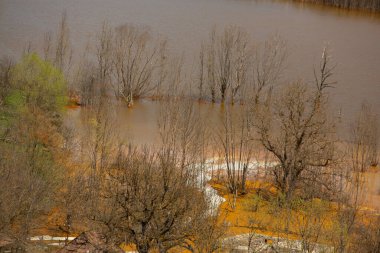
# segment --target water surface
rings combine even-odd
[[[318,63],[323,45],[328,42],[337,65],[334,78],[338,83],[332,91],[332,110],[336,113],[341,109],[344,118],[352,119],[358,111],[361,102],[366,101],[372,105],[379,116],[380,112],[380,17],[354,12],[342,12],[332,8],[313,7],[290,3],[289,1],[221,0],[67,0],[0,0],[0,54],[17,55],[29,40],[37,44],[42,41],[44,32],[56,30],[62,12],[66,10],[69,20],[72,43],[77,52],[93,39],[105,19],[113,25],[119,25],[127,23],[148,26],[154,31],[167,38],[173,51],[185,54],[189,63],[196,57],[201,41],[207,39],[208,34],[213,26],[223,27],[227,25],[238,25],[249,33],[254,41],[261,41],[276,33],[282,36],[288,43],[290,56],[284,81],[302,78],[307,81],[312,80],[312,67]],[[155,108],[150,105],[139,105],[131,112],[120,113],[120,116],[133,119],[134,115],[144,113],[143,119],[133,122],[144,122],[130,128],[137,128],[135,136],[149,139],[155,120]]]

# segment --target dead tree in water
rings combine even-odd
[[[236,27],[227,27],[220,35],[215,28],[210,34],[210,39],[208,43],[202,46],[200,56],[200,70],[199,77],[200,83],[199,85],[200,93],[203,93],[203,88],[205,84],[209,89],[212,102],[216,102],[217,97],[220,96],[220,100],[223,104],[227,98],[232,104],[239,98],[239,94],[243,88],[247,81],[247,74],[252,54],[250,47],[247,33]]]
[[[102,86],[102,94],[106,94],[106,88],[110,84],[113,65],[113,46],[112,41],[114,37],[112,29],[106,22],[104,22],[100,33],[98,36],[98,40],[96,52],[97,60],[97,64],[98,80]]]
[[[265,92],[268,92],[268,90],[273,88],[277,83],[281,76],[287,56],[287,49],[285,41],[280,37],[276,35],[265,41],[262,45],[257,47],[255,51],[252,70],[253,70],[253,77],[250,84],[248,88],[248,94],[252,94],[253,98],[252,104],[255,108],[260,101],[260,100],[265,97]]]
[[[114,87],[117,96],[121,97],[127,102],[128,106],[133,106],[133,99],[146,95],[155,89],[155,85],[152,79],[160,65],[162,63],[161,58],[165,57],[166,43],[167,42],[154,39],[148,29],[129,25],[124,25],[116,29],[114,48],[114,73],[117,83]]]

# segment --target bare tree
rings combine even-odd
[[[171,248],[179,245],[186,240],[192,238],[195,233],[194,227],[198,227],[199,220],[206,215],[207,211],[205,200],[201,191],[193,184],[191,179],[185,174],[173,163],[173,159],[168,159],[160,153],[151,152],[145,149],[141,152],[131,147],[120,153],[113,166],[108,169],[101,182],[102,190],[99,194],[101,200],[96,204],[99,211],[93,219],[108,228],[113,238],[123,242],[135,244],[139,252],[148,252],[154,249],[164,252]],[[106,212],[109,213],[109,220],[96,218]]]
[[[200,77],[200,84],[199,89],[203,88],[203,83],[206,83],[210,90],[212,102],[215,102],[218,94],[220,95],[221,102],[224,103],[228,95],[231,103],[234,103],[243,87],[247,82],[247,74],[250,61],[252,56],[247,33],[243,32],[240,28],[230,26],[227,28],[220,34],[218,34],[215,28],[210,34],[210,40],[206,46],[202,46],[200,57],[201,62]],[[206,75],[202,74],[206,71]]]
[[[174,152],[179,160],[179,166],[184,169],[191,165],[193,162],[194,154],[200,151],[202,141],[199,135],[202,130],[202,126],[200,120],[199,108],[196,107],[191,99],[183,99],[180,101],[174,98],[175,99],[168,99],[160,108],[160,117],[158,123],[163,147],[171,152]]]
[[[205,75],[205,60],[206,62],[205,55],[205,51],[206,51],[204,46],[202,43],[199,57],[199,76],[198,80],[199,100],[202,100],[204,97],[204,91]]]
[[[113,32],[111,27],[104,21],[100,34],[98,36],[97,51],[96,55],[97,55],[98,78],[99,82],[104,86],[103,89],[111,82],[111,78],[113,63],[113,46],[112,42],[113,38]],[[105,91],[101,92],[105,94]]]
[[[155,73],[161,64],[160,60],[166,50],[165,41],[157,41],[146,28],[141,28],[130,25],[125,25],[118,28],[115,35],[114,56],[115,75],[116,77],[117,83],[114,87],[117,96],[121,97],[126,101],[129,106],[133,106],[133,99],[146,95],[155,89],[155,85],[152,79]]]
[[[248,68],[250,63],[251,53],[249,46],[248,36],[247,33],[237,30],[235,44],[236,55],[232,63],[234,66],[234,70],[232,74],[232,81],[230,87],[231,98],[231,102],[233,105],[239,93],[247,84],[248,78]],[[229,36],[227,31],[225,31],[225,37]],[[228,43],[225,46],[226,48],[223,47],[222,50],[226,50]]]
[[[346,163],[342,163],[336,170],[337,192],[336,191],[337,213],[337,218],[333,228],[332,239],[337,252],[346,252],[358,221],[359,211],[361,204],[363,203],[365,190],[364,185],[364,178],[360,171]]]
[[[101,96],[104,96],[104,86],[99,84],[98,70],[96,65],[93,64],[88,58],[89,50],[86,49],[81,58],[74,74],[73,82],[77,85],[71,89],[69,94],[72,101],[84,106],[91,105],[97,105]]]
[[[51,59],[52,36],[52,34],[51,32],[47,32],[44,34],[43,47],[43,52],[44,60],[47,61]]]
[[[109,170],[115,162],[117,156],[123,152],[122,143],[117,137],[118,130],[115,121],[115,116],[109,99],[100,94],[94,98],[94,102],[91,107],[86,108],[85,127],[86,125],[85,133],[81,137],[82,158],[80,172],[83,176],[83,180],[80,176],[73,178],[75,187],[75,180],[79,180],[83,183],[79,188],[79,197],[83,202],[84,207],[79,215],[89,224],[89,228],[101,233],[106,237],[106,243],[113,243],[116,239],[116,235],[115,226],[119,218],[116,214],[117,208],[115,190],[115,183],[109,180],[108,176]]]
[[[246,194],[246,183],[247,177],[253,156],[253,148],[248,121],[248,108],[244,106],[239,106],[238,108],[230,107],[226,107],[224,111],[222,129],[219,135],[219,141],[220,145],[223,149],[223,155],[226,166],[227,180],[227,185],[230,192],[236,197],[238,193]]]
[[[113,143],[117,140],[117,133],[114,114],[112,112],[110,106],[104,106],[110,102],[105,98],[101,97],[95,105],[87,115],[89,121],[87,134],[89,135],[83,141],[84,145],[88,146],[87,152],[90,163],[91,170],[95,175],[104,172],[108,167],[112,161],[111,156],[114,152],[116,147]]]
[[[100,95],[103,95],[102,91],[105,91],[103,90],[99,91],[98,79],[96,77],[96,72],[95,67],[90,63],[88,62],[83,64],[81,68],[78,71],[76,80],[78,85],[80,98],[78,99],[80,104],[84,106],[89,105],[96,105],[96,104],[100,98]]]
[[[369,222],[367,223],[362,224],[355,230],[356,234],[354,239],[351,245],[349,250],[352,252],[360,252],[375,253],[379,252],[380,246],[380,219],[377,215],[377,217],[369,217]]]
[[[368,105],[363,104],[362,109],[352,129],[351,136],[351,143],[349,143],[346,158],[346,162],[342,164],[340,170],[337,171],[338,176],[337,209],[337,221],[335,225],[336,247],[338,252],[344,252],[349,251],[355,238],[360,237],[360,230],[366,222],[362,221],[360,209],[364,202],[366,197],[366,180],[364,172],[371,165],[373,157],[372,153],[376,153],[377,138],[376,134],[377,128],[376,116],[371,111]]]
[[[376,166],[378,162],[378,145],[379,139],[378,126],[378,122],[376,116],[372,111],[370,106],[366,104],[362,104],[361,110],[356,121],[354,126],[352,128],[352,148],[351,152],[352,157],[353,167],[358,169],[362,172],[366,171],[370,165]]]
[[[108,24],[104,21],[102,29],[98,35],[96,42],[96,61],[94,62],[90,60],[91,56],[91,50],[90,45],[87,46],[79,61],[79,63],[74,76],[74,82],[77,86],[72,90],[73,96],[72,100],[76,100],[79,104],[84,106],[89,105],[97,106],[100,100],[105,101],[109,95],[109,91],[112,87],[111,82],[112,82],[113,60],[113,46],[112,44],[113,34],[112,30]]]
[[[264,45],[257,47],[255,51],[253,63],[253,77],[250,85],[247,92],[248,94],[253,96],[254,98],[252,102],[254,106],[258,106],[257,105],[264,96],[268,89],[272,89],[277,83],[281,76],[287,56],[287,50],[285,41],[280,38],[282,37],[275,35],[264,42]]]
[[[0,192],[0,231],[10,236],[19,242],[24,243],[35,228],[39,226],[37,219],[41,213],[45,213],[52,207],[54,192],[56,188],[55,175],[57,168],[48,157],[50,152],[44,152],[38,144],[38,141],[29,139],[25,135],[18,138],[21,141],[26,141],[24,147],[19,146],[16,153],[15,146],[11,147],[7,144],[2,143],[1,148],[1,161],[0,168],[1,182],[2,186]],[[30,125],[33,129],[36,125]],[[40,175],[44,173],[44,178]]]
[[[182,247],[194,253],[208,253],[219,252],[223,247],[223,239],[226,233],[227,227],[226,223],[220,221],[220,216],[223,215],[219,212],[215,213],[215,214],[203,217],[203,219],[198,223],[198,227],[195,228],[196,231],[193,237],[185,241],[181,246]]]
[[[61,186],[59,197],[57,200],[57,205],[63,218],[57,225],[58,225],[59,230],[66,234],[66,238],[65,243],[68,243],[68,237],[77,232],[79,227],[84,225],[83,218],[86,210],[83,205],[86,201],[84,192],[85,192],[86,179],[84,171],[81,167],[70,164],[70,169],[67,169],[66,173],[63,174],[63,182]],[[68,156],[64,157],[67,159]]]
[[[59,68],[67,76],[69,72],[71,60],[72,58],[72,51],[70,47],[70,35],[69,28],[67,22],[67,13],[63,12],[61,20],[59,25],[59,29],[57,35],[55,49],[55,53],[54,62],[57,68]],[[46,38],[45,38],[47,43],[51,42],[48,34]],[[48,50],[48,45],[46,45],[44,49]]]
[[[42,51],[42,53],[44,60],[52,62],[56,67],[64,73],[66,80],[70,79],[72,61],[73,55],[73,51],[70,40],[70,32],[66,10],[61,14],[61,18],[56,32],[52,32],[50,31],[45,33],[43,39],[41,43],[41,48],[37,48]],[[31,53],[30,49],[30,44],[26,52]]]
[[[303,202],[297,207],[297,211],[299,211],[299,214],[289,214],[292,216],[290,217],[291,223],[296,229],[297,233],[300,237],[302,245],[302,252],[314,252],[316,249],[318,243],[320,243],[322,238],[323,238],[323,234],[326,229],[327,220],[326,217],[328,213],[329,207],[328,203],[324,200],[319,201],[313,200]]]
[[[206,83],[209,88],[211,96],[211,99],[212,103],[215,103],[217,98],[217,79],[215,71],[216,65],[216,31],[214,28],[210,34],[210,41],[208,45],[207,46],[207,62],[206,66],[207,72],[207,79]]]
[[[315,88],[312,92],[305,84],[298,82],[287,87],[279,97],[273,101],[273,107],[270,100],[260,108],[255,124],[261,142],[265,149],[272,153],[277,159],[279,164],[275,167],[273,172],[276,185],[288,199],[300,183],[300,179],[304,177],[309,173],[323,169],[328,165],[332,158],[333,146],[332,129],[326,114],[326,90],[331,84],[329,80],[332,74],[332,68],[329,63],[330,60],[326,50],[324,49],[321,62],[319,74],[315,73]]]
[[[168,94],[161,103],[159,112],[158,125],[161,142],[163,149],[166,149],[171,155],[173,152],[178,161],[179,167],[185,170],[191,170],[196,168],[189,168],[191,167],[197,167],[193,165],[205,159],[205,150],[207,145],[208,139],[205,133],[207,130],[201,114],[201,108],[190,98],[186,98],[185,93],[181,88],[182,77],[181,72],[181,64],[173,64],[173,66],[167,76],[168,84]],[[194,177],[197,176],[195,172]]]

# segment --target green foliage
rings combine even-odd
[[[51,64],[43,60],[36,54],[32,54],[24,56],[21,61],[10,69],[10,82],[3,94],[4,99],[0,107],[0,199],[5,201],[0,201],[0,233],[14,234],[19,238],[26,239],[37,218],[43,213],[49,210],[54,204],[56,192],[62,182],[61,173],[62,166],[56,159],[60,155],[63,138],[60,132],[61,114],[66,103],[66,84],[63,74]]]
[[[41,59],[38,55],[33,53],[23,57],[20,62],[10,68],[9,86],[4,93],[4,102],[0,108],[0,135],[5,134],[20,117],[23,117],[27,114],[32,114],[41,113],[57,126],[60,124],[61,114],[67,101],[66,92],[66,81],[61,71],[56,68],[50,63]]]
[[[6,99],[10,105],[18,107],[24,106],[31,107],[37,107],[46,112],[53,113],[62,112],[63,108],[67,101],[66,92],[66,81],[61,71],[56,68],[50,63],[41,59],[38,55],[33,53],[25,56],[20,63],[16,64],[12,70],[11,79],[12,91]]]
[[[19,114],[25,107],[24,108],[25,102],[25,98],[21,92],[17,90],[14,90],[9,92],[4,101],[4,105],[5,104],[7,108],[1,107],[0,114],[0,135],[3,135],[7,128],[9,128],[12,122],[15,114]]]
[[[10,107],[14,110],[19,110],[23,107],[25,106],[25,98],[22,92],[18,90],[14,90],[10,92],[10,93],[5,99],[5,104]]]

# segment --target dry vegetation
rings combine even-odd
[[[260,233],[301,241],[301,252],[313,252],[317,244],[326,244],[336,252],[379,252],[379,214],[363,211],[366,169],[378,164],[378,120],[369,105],[364,105],[353,126],[350,140],[340,140],[338,125],[328,109],[328,89],[334,85],[332,60],[327,47],[323,51],[319,67],[314,70],[315,81],[311,84],[301,81],[282,84],[280,79],[287,53],[285,42],[276,36],[255,47],[246,32],[236,27],[229,27],[220,32],[215,28],[201,47],[196,82],[197,89],[192,91],[189,78],[183,73],[182,60],[168,53],[165,40],[158,39],[149,29],[130,25],[113,28],[104,23],[91,51],[85,52],[78,66],[71,64],[72,52],[69,33],[64,13],[57,35],[46,34],[42,50],[43,59],[29,48],[17,62],[3,57],[0,67],[0,242],[11,241],[14,247],[32,251],[37,250],[28,238],[42,231],[69,236],[92,230],[102,235],[106,245],[131,245],[141,253],[186,251],[208,253],[225,251],[223,239],[230,235]],[[120,100],[132,108],[134,99],[144,97],[161,98],[158,125],[160,142],[157,146],[136,147],[118,137],[123,126],[117,126],[114,105]],[[69,94],[72,102],[87,108],[85,132],[80,135],[63,123]],[[193,98],[222,105],[219,125],[209,125]],[[210,171],[209,158],[217,154],[225,169],[215,174]],[[208,180],[226,201],[217,207],[207,185]],[[259,173],[255,164],[264,151],[270,162]],[[41,231],[41,224],[51,227]]]

